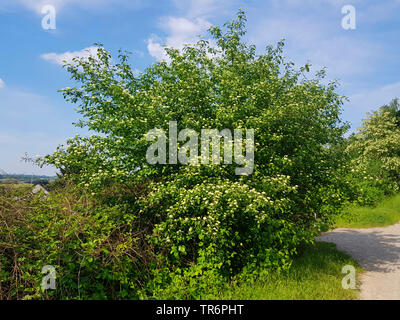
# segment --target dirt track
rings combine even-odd
[[[317,240],[336,243],[339,250],[346,252],[359,262],[360,266],[367,271],[361,275],[360,300],[380,300],[385,299],[394,300],[400,300],[400,223],[392,226],[379,228],[357,229],[348,229],[340,228],[324,234],[317,238]]]

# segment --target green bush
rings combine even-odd
[[[66,67],[79,87],[62,89],[65,99],[78,104],[82,118],[76,125],[89,129],[95,135],[68,139],[66,146],[59,146],[56,152],[36,161],[41,165],[53,165],[61,171],[65,180],[76,184],[105,206],[75,209],[86,214],[87,223],[74,222],[76,230],[67,234],[75,240],[64,255],[75,257],[71,270],[63,269],[64,275],[75,279],[79,270],[81,291],[78,296],[124,296],[113,285],[97,288],[94,279],[99,273],[101,278],[115,277],[116,285],[134,287],[142,276],[135,265],[128,262],[139,248],[146,253],[154,251],[157,262],[163,261],[163,268],[148,267],[152,274],[140,289],[131,289],[142,297],[192,297],[212,279],[215,284],[244,270],[251,272],[261,266],[272,269],[288,268],[291,258],[304,243],[313,241],[315,235],[337,212],[342,200],[337,175],[343,160],[342,154],[334,152],[333,148],[347,128],[339,119],[343,98],[336,93],[337,82],[324,84],[324,70],[311,75],[309,65],[297,69],[283,58],[283,42],[267,47],[264,53],[257,55],[255,47],[243,42],[245,17],[242,11],[236,19],[225,25],[225,30],[215,26],[209,30],[214,42],[202,39],[197,44],[180,49],[166,48],[170,60],[155,63],[142,74],[136,76],[127,62],[128,56],[121,52],[116,59],[112,59],[110,53],[100,46],[96,57],[77,59]],[[168,131],[170,121],[178,122],[178,130],[189,128],[199,132],[203,129],[229,130],[254,129],[254,167],[250,175],[235,175],[236,164],[148,164],[145,154],[151,143],[146,140],[146,134],[153,129]],[[38,226],[39,234],[56,249],[64,235],[65,222],[59,209],[47,216],[63,221],[59,229],[43,230]],[[128,251],[100,254],[98,261],[91,255],[112,237],[115,231],[119,234]],[[122,189],[132,184],[143,188],[129,199],[114,190],[112,197],[103,194],[116,186]],[[137,244],[129,233],[142,231],[145,240]],[[94,260],[80,262],[84,251]],[[110,267],[100,268],[105,259]],[[44,211],[49,210],[47,205],[39,207]],[[221,158],[228,151],[223,148]],[[249,145],[246,139],[242,149]],[[180,149],[185,141],[179,141]]]
[[[126,205],[107,206],[93,199],[79,189],[68,187],[67,189],[53,190],[47,198],[42,195],[33,196],[29,189],[5,188],[0,189],[0,299],[107,299],[138,298],[142,284],[146,282],[150,274],[151,266],[155,261],[144,239],[146,229],[139,229],[136,217]],[[42,268],[48,264],[56,268],[57,285],[56,290],[41,291]]]
[[[277,270],[288,267],[293,256],[300,245],[312,240],[312,232],[292,222],[286,217],[290,204],[288,199],[273,200],[263,192],[259,192],[245,184],[227,180],[201,183],[190,188],[186,185],[179,187],[175,181],[165,184],[157,184],[154,189],[141,203],[141,214],[156,217],[160,222],[156,224],[150,240],[156,250],[164,253],[166,264],[172,272],[166,288],[157,292],[157,296],[165,296],[172,288],[175,293],[173,297],[180,296],[176,291],[183,291],[185,298],[198,298],[204,292],[210,292],[210,288],[197,288],[207,284],[209,276],[214,279],[211,283],[215,286],[234,275],[240,273],[246,267],[248,274],[258,267]]]

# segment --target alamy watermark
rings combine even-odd
[[[50,5],[46,5],[42,7],[41,12],[41,13],[45,15],[42,20],[42,28],[45,30],[55,30],[56,28],[56,10],[54,6]]]
[[[56,288],[56,271],[54,267],[50,265],[47,265],[42,268],[42,274],[46,274],[45,275],[42,279],[42,283],[41,284],[42,290],[46,290],[50,289],[55,290]]]
[[[342,288],[345,289],[356,289],[356,270],[354,266],[350,265],[345,265],[342,269],[342,273],[346,274],[347,275],[342,278]]]
[[[219,164],[222,162],[221,151],[221,138],[223,141],[223,164],[232,164],[233,160],[237,165],[242,166],[235,169],[235,175],[249,175],[253,172],[254,166],[254,129],[245,129],[247,138],[243,139],[243,129],[234,129],[233,132],[229,129],[224,129],[220,131],[216,129],[201,129],[201,136],[200,149],[199,146],[199,134],[195,131],[191,129],[183,129],[178,134],[178,126],[176,121],[169,121],[168,158],[168,164],[195,164]],[[148,149],[146,153],[146,159],[149,164],[167,164],[167,136],[162,129],[152,129],[146,134],[146,141],[152,141],[156,140]],[[185,142],[183,145],[178,147],[178,142]],[[211,160],[210,157],[210,146],[211,148]],[[199,157],[199,148],[201,155]]]
[[[342,7],[342,14],[346,15],[342,18],[341,24],[343,29],[348,30],[355,30],[356,28],[356,10],[354,6],[350,5],[346,5]]]

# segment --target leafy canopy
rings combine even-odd
[[[240,10],[237,17],[222,28],[210,27],[211,40],[201,39],[195,44],[185,46],[183,50],[167,47],[168,61],[156,62],[141,74],[135,74],[128,62],[128,55],[120,51],[116,61],[112,59],[110,53],[100,45],[96,57],[77,59],[66,67],[79,86],[62,90],[65,98],[78,106],[82,118],[76,125],[96,133],[89,137],[76,136],[51,154],[37,161],[40,165],[51,164],[60,169],[67,178],[96,193],[107,185],[135,183],[148,185],[147,193],[132,200],[140,217],[146,217],[154,224],[153,235],[148,239],[172,269],[189,268],[188,274],[194,276],[205,269],[225,275],[237,272],[247,265],[265,264],[275,268],[287,265],[291,257],[302,243],[313,240],[315,233],[336,212],[341,201],[336,171],[342,164],[342,156],[331,147],[336,145],[347,128],[339,119],[343,98],[336,93],[337,82],[323,84],[324,70],[309,78],[309,65],[297,70],[292,62],[284,61],[282,40],[274,47],[268,45],[263,53],[258,54],[255,46],[244,43],[246,17]],[[235,176],[236,164],[212,165],[149,165],[146,160],[146,151],[151,143],[146,140],[146,132],[155,128],[168,132],[169,121],[177,121],[179,130],[189,128],[199,132],[203,129],[254,129],[255,141],[255,164],[253,174],[246,176]]]

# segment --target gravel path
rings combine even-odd
[[[384,299],[391,300],[400,300],[400,223],[397,224],[387,227],[360,229],[351,229],[339,228],[321,235],[316,240],[336,243],[339,250],[346,252],[359,262],[360,266],[367,271],[361,275],[360,300],[380,300]]]

